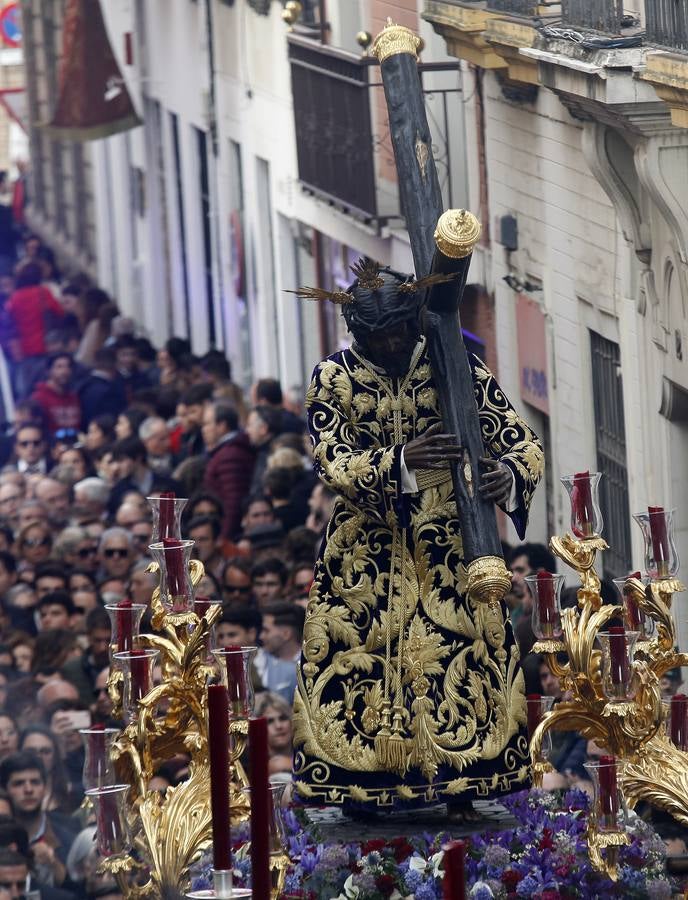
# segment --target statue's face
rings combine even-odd
[[[417,327],[412,321],[405,321],[380,330],[371,331],[366,337],[363,347],[367,357],[370,361],[384,370],[389,377],[403,377],[408,372],[415,346],[419,338],[419,332]]]

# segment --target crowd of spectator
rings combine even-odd
[[[222,602],[223,610],[215,635],[217,645],[259,645],[253,673],[257,710],[268,718],[272,778],[288,781],[292,754],[291,713],[307,598],[312,579],[315,555],[334,500],[315,482],[299,391],[288,400],[275,379],[257,380],[246,398],[232,381],[229,361],[217,350],[196,358],[186,340],[174,337],[158,350],[100,289],[80,280],[60,284],[52,253],[36,237],[28,236],[12,276],[4,278],[0,306],[1,361],[12,386],[0,442],[0,896],[59,898],[120,897],[111,879],[97,875],[92,815],[83,804],[82,768],[85,755],[78,729],[93,723],[115,724],[107,688],[111,626],[105,606],[127,598],[147,605],[158,580],[148,572],[153,513],[147,498],[169,489],[188,499],[183,516],[183,536],[194,540],[194,555],[203,561],[206,573],[197,593]],[[156,772],[151,788],[164,791],[188,775],[188,760],[179,757]]]

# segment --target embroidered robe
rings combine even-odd
[[[402,493],[401,456],[402,446],[441,420],[438,399],[423,339],[404,379],[389,379],[352,348],[336,354],[317,365],[306,399],[317,474],[338,495],[316,565],[307,611],[294,714],[294,783],[299,796],[305,803],[328,804],[350,803],[379,808],[419,805],[450,799],[474,799],[522,788],[529,775],[524,682],[507,608],[491,609],[466,599],[461,537],[449,469],[417,471],[418,493]],[[471,366],[485,452],[508,465],[514,476],[518,509],[511,515],[520,532],[524,529],[530,501],[544,466],[541,442],[512,407],[487,367],[472,355]],[[383,748],[394,734],[395,760]]]

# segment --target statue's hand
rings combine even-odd
[[[447,468],[450,462],[460,460],[463,448],[458,444],[456,435],[441,433],[442,423],[437,423],[420,436],[408,442],[404,448],[404,461],[409,470],[422,469],[436,469]]]
[[[480,466],[482,471],[479,490],[484,500],[491,500],[502,507],[509,501],[513,481],[512,472],[506,464],[489,457],[480,457]]]

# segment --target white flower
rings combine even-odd
[[[332,900],[356,900],[359,896],[360,892],[359,888],[355,885],[353,883],[354,874],[352,873],[345,882],[344,887],[344,892]]]
[[[439,877],[442,874],[443,870],[442,866],[444,854],[444,850],[440,850],[439,852],[432,856],[429,862],[432,864],[433,870],[433,874],[435,878]]]

